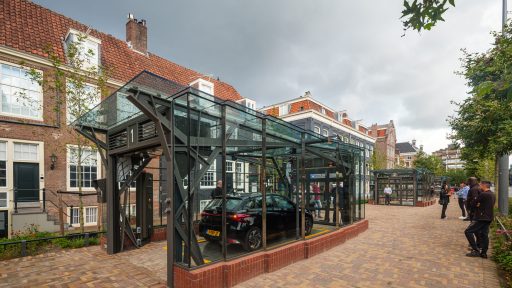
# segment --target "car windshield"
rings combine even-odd
[[[226,211],[232,211],[236,209],[242,201],[242,199],[234,198],[230,198],[226,199]],[[215,198],[206,206],[205,210],[221,210],[222,208],[222,198]]]

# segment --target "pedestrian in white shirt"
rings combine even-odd
[[[392,189],[388,186],[390,185],[386,185],[385,190],[384,188],[385,200],[385,205],[390,205],[391,196],[392,192]]]

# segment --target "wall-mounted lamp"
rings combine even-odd
[[[50,169],[53,170],[55,169],[55,166],[57,161],[57,157],[53,152],[52,155],[50,157]]]

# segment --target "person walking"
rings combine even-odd
[[[475,210],[474,208],[473,221],[472,222],[465,231],[465,235],[472,249],[470,253],[465,255],[469,257],[478,257],[487,258],[487,254],[489,243],[489,239],[488,235],[489,231],[489,227],[493,220],[494,219],[493,210],[496,199],[494,193],[490,190],[491,184],[489,181],[482,181],[480,184],[481,191],[474,203]],[[479,242],[478,244],[475,240],[475,237]]]
[[[457,192],[456,194],[458,199],[458,203],[460,208],[462,212],[462,216],[461,216],[458,218],[462,220],[466,219],[466,205],[467,195],[470,187],[466,186],[465,182],[461,182],[460,184],[460,188]]]
[[[385,186],[383,193],[384,191],[385,197],[385,205],[390,205],[390,203],[392,191],[391,187],[388,186],[390,185],[386,185],[386,188]]]
[[[441,187],[439,203],[442,207],[441,219],[446,219],[446,213],[447,207],[449,203],[450,199],[450,193],[448,185],[446,182],[443,182],[442,186]]]

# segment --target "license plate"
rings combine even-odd
[[[209,229],[208,228],[207,233],[208,235],[216,237],[220,236],[220,231],[217,231]]]

